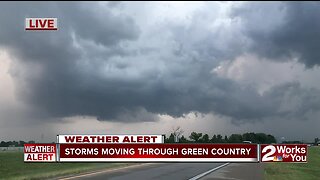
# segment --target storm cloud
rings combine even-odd
[[[11,3],[7,2],[0,5],[0,23],[4,25],[0,29],[0,47],[9,52],[13,60],[10,71],[15,83],[16,93],[20,100],[32,107],[44,119],[54,119],[73,116],[92,116],[102,120],[129,122],[157,120],[155,114],[164,114],[176,117],[181,117],[190,112],[213,113],[229,117],[238,122],[253,121],[276,117],[305,117],[312,111],[318,111],[320,107],[320,90],[302,87],[299,82],[284,83],[273,87],[262,94],[254,87],[226,78],[218,76],[211,71],[225,61],[231,61],[246,53],[251,53],[277,61],[284,59],[288,61],[295,57],[308,67],[317,65],[319,54],[316,47],[319,42],[319,24],[316,20],[319,8],[311,4],[289,3],[272,3],[263,8],[265,3],[253,4],[249,3],[233,8],[222,16],[212,12],[212,8],[219,12],[223,12],[220,6],[211,4],[190,14],[185,20],[179,22],[169,19],[148,19],[149,25],[143,20],[152,14],[141,4],[135,5],[128,3],[27,3]],[[59,30],[52,32],[24,32],[24,21],[26,17],[58,17]],[[136,9],[125,11],[130,5]],[[142,17],[138,14],[144,13]]]
[[[247,3],[239,7],[233,8],[232,17],[236,20],[241,21],[243,25],[241,29],[245,35],[249,37],[251,41],[251,46],[250,51],[263,57],[267,57],[271,59],[280,61],[291,60],[296,58],[308,68],[310,68],[320,63],[320,52],[318,51],[320,40],[319,34],[320,30],[320,22],[317,20],[320,15],[320,7],[318,3],[314,2],[279,2],[261,3],[255,2],[257,3]]]

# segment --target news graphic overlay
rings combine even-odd
[[[25,30],[30,31],[48,31],[53,31],[58,30],[58,22],[57,18],[26,18],[25,21]]]
[[[24,162],[56,162],[56,144],[25,144],[24,147]]]
[[[148,143],[140,144],[90,144],[60,144],[59,162],[258,162],[258,152],[256,144],[179,144],[181,143],[173,144],[152,144]]]
[[[297,162],[306,163],[307,161],[307,145],[305,144],[262,144],[261,146],[260,144],[261,154],[261,162]]]
[[[57,135],[57,142],[53,144],[24,144],[24,162],[251,162],[255,163],[260,162],[282,162],[307,163],[307,144],[261,144],[241,143],[235,144],[231,143],[227,144],[205,143],[164,143],[165,135],[143,135],[99,135],[89,134],[87,135]]]

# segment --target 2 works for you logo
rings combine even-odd
[[[261,157],[261,162],[307,162],[307,145],[305,144],[273,144],[271,145],[263,144],[259,147],[261,147],[261,153],[260,151]]]
[[[58,27],[57,18],[26,18],[25,21],[25,30],[58,30]]]

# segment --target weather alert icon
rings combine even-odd
[[[274,156],[273,161],[283,161],[283,160],[282,156]]]

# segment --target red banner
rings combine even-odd
[[[142,162],[183,162],[258,162],[257,144],[60,144],[60,149],[59,162],[75,162],[92,161],[115,162]]]
[[[261,162],[307,162],[307,145],[305,144],[263,144],[259,147],[261,147]]]

